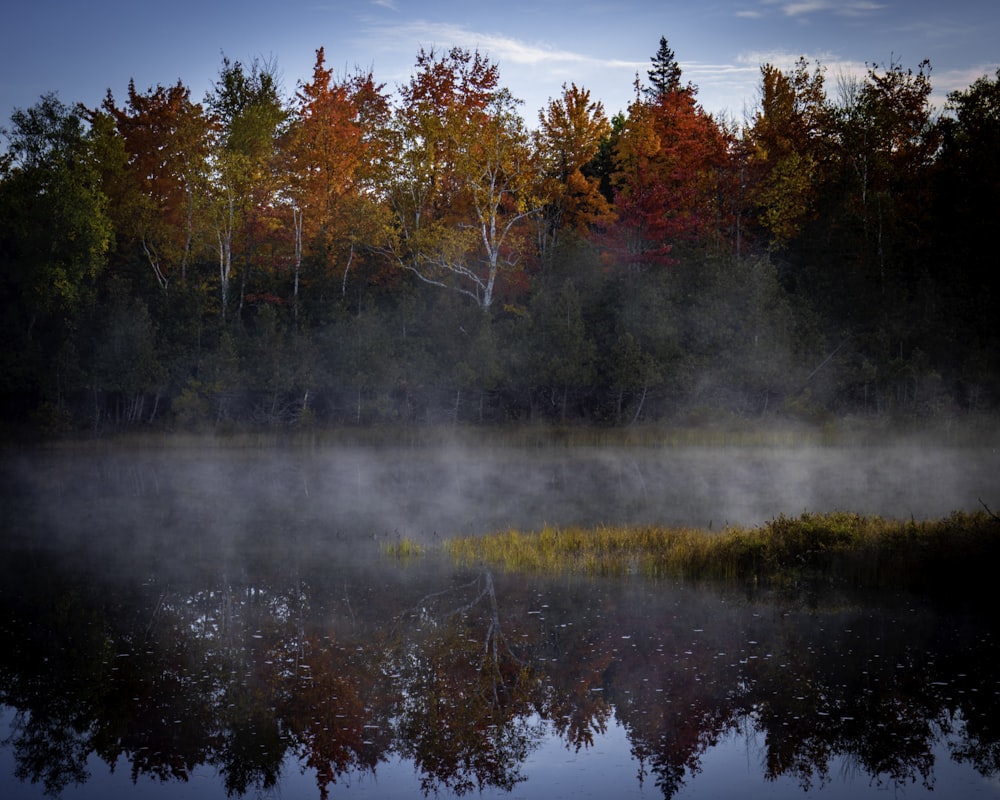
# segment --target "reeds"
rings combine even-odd
[[[401,561],[406,561],[411,558],[423,555],[426,551],[425,547],[419,543],[409,538],[404,537],[392,542],[383,543],[380,547],[381,552],[384,556],[396,558]]]
[[[687,528],[601,526],[593,529],[546,527],[532,534],[513,530],[484,536],[456,538],[445,542],[444,549],[458,564],[486,564],[507,570],[551,573],[572,572],[593,575],[638,575],[695,580],[723,580],[775,584],[806,579],[845,581],[859,586],[927,589],[947,583],[990,582],[1000,554],[1000,519],[988,512],[956,513],[942,520],[904,521],[839,512],[827,514],[804,514],[797,518],[781,516],[755,528],[732,527],[716,533]]]

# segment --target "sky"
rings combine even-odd
[[[790,68],[801,55],[826,68],[827,94],[835,100],[842,76],[864,75],[865,65],[897,63],[915,71],[922,60],[930,59],[934,104],[940,109],[950,91],[965,89],[982,74],[994,78],[1000,65],[1000,2],[996,0],[648,0],[439,0],[433,2],[410,0],[172,0],[161,4],[137,0],[33,0],[9,5],[0,19],[0,126],[8,126],[13,109],[33,106],[44,93],[55,91],[63,102],[98,107],[109,89],[122,106],[131,78],[139,91],[183,82],[200,102],[218,76],[223,57],[249,65],[255,58],[276,67],[286,96],[293,96],[299,83],[310,80],[317,47],[325,47],[327,64],[340,76],[368,70],[392,92],[409,80],[418,51],[457,46],[482,52],[499,65],[501,83],[523,102],[522,115],[529,125],[536,124],[539,111],[569,83],[587,89],[609,115],[626,110],[637,74],[644,83],[661,36],[666,37],[683,71],[683,78],[698,87],[698,100],[707,111],[743,121],[756,104],[762,63]]]

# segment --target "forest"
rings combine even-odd
[[[475,50],[419,51],[409,82],[391,89],[364,70],[337,76],[318,49],[312,75],[286,97],[273,63],[223,60],[210,90],[199,102],[182,82],[108,95],[97,109],[64,102],[53,92],[11,115],[0,163],[0,419],[4,433],[105,434],[129,430],[210,431],[382,425],[557,423],[570,425],[697,424],[713,420],[931,419],[954,415],[992,415],[1000,404],[996,228],[1000,215],[1000,71],[949,95],[944,109],[931,106],[931,63],[870,65],[864,77],[830,79],[824,66],[801,59],[792,69],[763,64],[754,108],[740,121],[707,114],[663,37],[625,112],[610,115],[586,88],[569,83],[533,117],[503,84],[498,64]]]

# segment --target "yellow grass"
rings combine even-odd
[[[593,529],[547,527],[535,532],[512,530],[483,536],[454,538],[446,542],[443,548],[459,565],[483,564],[508,570],[553,573],[573,572],[594,575],[641,575],[656,577],[771,582],[813,578],[847,581],[857,585],[926,588],[945,582],[987,581],[1000,553],[1000,519],[988,512],[956,513],[941,520],[905,521],[840,512],[829,514],[805,514],[797,518],[779,517],[755,528],[732,527],[716,533],[687,528],[601,526]]]

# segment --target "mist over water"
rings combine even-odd
[[[0,795],[35,799],[44,788],[14,773],[68,780],[67,796],[168,796],[182,785],[204,787],[206,797],[267,795],[268,780],[279,780],[279,795],[313,796],[326,781],[332,795],[419,797],[422,782],[450,798],[480,780],[488,797],[579,796],[613,786],[616,796],[709,796],[721,785],[747,797],[799,797],[801,784],[870,757],[853,786],[834,780],[823,796],[879,796],[883,780],[898,780],[911,796],[927,796],[936,780],[944,793],[999,774],[988,760],[971,766],[948,753],[993,752],[996,628],[988,615],[947,616],[916,598],[851,593],[776,599],[745,586],[720,591],[684,583],[489,573],[432,556],[406,563],[381,556],[383,544],[404,537],[432,544],[454,535],[558,525],[683,525],[719,531],[727,524],[755,525],[775,516],[841,510],[918,520],[1000,505],[1000,455],[994,447],[929,446],[900,441],[876,446],[487,447],[448,442],[439,446],[379,447],[34,450],[0,456],[0,630],[5,642],[0,689]],[[30,757],[32,742],[51,743],[52,763]],[[159,772],[187,758],[179,779],[165,783]],[[786,788],[762,778],[767,755]],[[75,750],[55,747],[71,729]],[[82,763],[94,782],[75,785]]]
[[[145,531],[195,531],[224,543],[238,539],[246,528],[269,524],[327,544],[401,536],[427,542],[444,537],[509,529],[533,530],[545,526],[617,524],[683,525],[717,530],[726,525],[756,525],[776,516],[839,510],[897,518],[935,518],[959,510],[1000,507],[1000,452],[997,448],[933,447],[896,443],[883,446],[805,447],[559,447],[527,448],[444,445],[438,447],[143,451],[24,455],[7,461],[8,492],[41,501],[30,509],[57,530],[71,530],[84,518],[103,520],[109,530],[126,528],[139,539]]]

